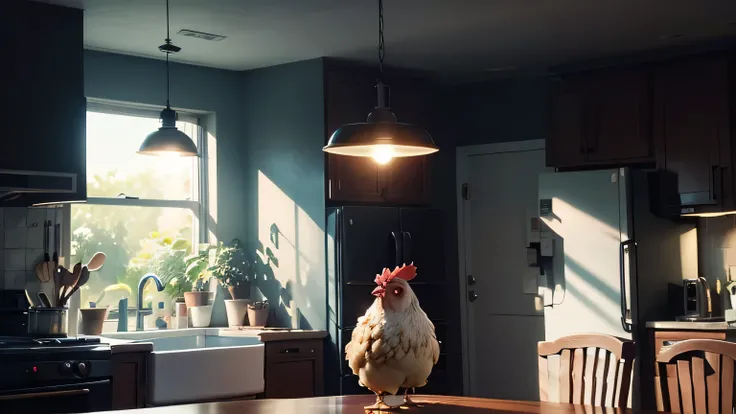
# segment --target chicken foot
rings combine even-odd
[[[374,404],[369,406],[364,407],[364,411],[365,410],[369,412],[378,411],[392,411],[400,407],[392,407],[387,404],[383,401],[384,393],[376,393],[376,400]]]
[[[402,405],[402,407],[418,407],[419,405],[411,400],[409,397],[408,393],[410,388],[406,388],[405,391],[404,397],[404,401]],[[416,393],[415,389],[416,388],[412,387],[412,393]]]

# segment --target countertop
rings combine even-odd
[[[103,336],[99,336],[102,343],[110,344],[112,354],[130,353],[143,352],[151,352],[153,349],[153,344],[150,342],[134,342],[130,340],[109,338]]]
[[[125,414],[201,414],[205,413],[232,414],[248,413],[253,414],[267,413],[294,414],[322,414],[326,413],[339,414],[366,414],[364,407],[375,403],[375,397],[370,395],[308,398],[300,399],[270,399],[195,404],[141,409],[125,410]],[[411,398],[422,406],[406,412],[420,412],[424,414],[442,413],[467,414],[475,414],[483,412],[538,414],[575,414],[585,411],[582,405],[565,404],[557,403],[496,400],[467,397],[415,395]],[[636,414],[653,413],[652,411],[616,409],[618,414]]]
[[[236,335],[239,333],[246,333],[250,335],[254,333],[258,335],[263,343],[264,342],[290,340],[315,339],[322,339],[328,336],[327,331],[315,330],[302,330],[278,328],[241,327],[235,328],[228,328],[220,330],[220,335]]]
[[[687,330],[710,331],[723,331],[736,328],[730,327],[727,322],[698,322],[676,321],[651,321],[646,324],[647,329],[648,328],[663,330]]]

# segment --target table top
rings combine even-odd
[[[351,396],[323,397],[299,399],[270,399],[208,403],[118,411],[116,413],[137,414],[258,414],[264,413],[297,414],[366,414],[364,407],[375,402],[375,397],[369,395]],[[417,395],[411,397],[420,407],[400,411],[404,413],[431,414],[439,413],[468,414],[495,412],[542,414],[575,414],[594,413],[598,414],[613,413],[645,413],[645,411],[634,411],[626,409],[600,408],[594,409],[578,405],[566,404],[497,400],[466,397]]]

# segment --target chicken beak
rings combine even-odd
[[[378,286],[373,290],[371,294],[377,297],[384,297],[385,293],[385,288]]]

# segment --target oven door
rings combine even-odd
[[[60,414],[110,410],[112,403],[112,389],[110,379],[92,382],[21,389],[0,391],[0,405],[2,412],[43,414],[50,413],[56,413]]]

